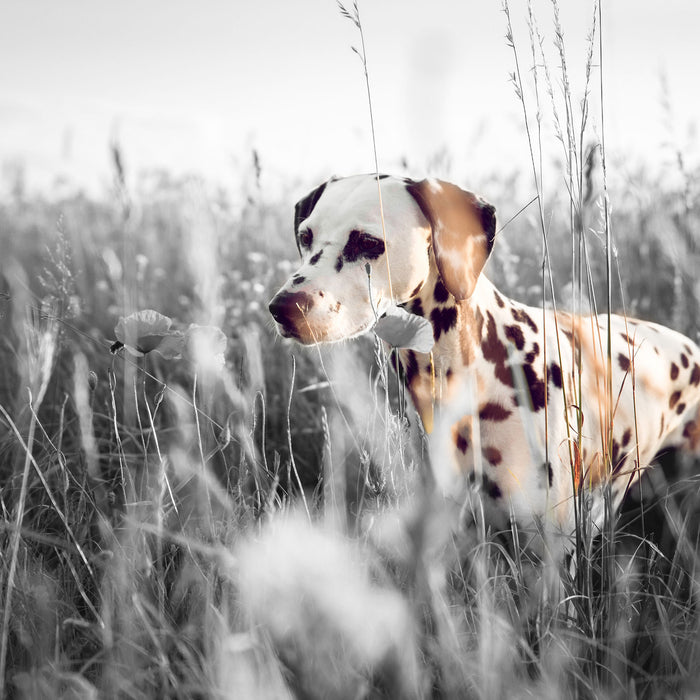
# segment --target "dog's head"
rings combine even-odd
[[[452,184],[435,180],[416,181],[385,176],[361,175],[339,179],[332,179],[318,187],[296,204],[294,230],[302,264],[270,302],[269,308],[281,335],[294,338],[304,344],[335,341],[355,337],[370,329],[377,319],[392,306],[406,302],[418,294],[428,278],[433,261],[446,288],[459,301],[471,295],[492,247],[495,231],[495,212],[491,205]]]

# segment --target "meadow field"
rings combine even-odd
[[[4,182],[0,210],[0,698],[102,698],[643,698],[698,697],[700,684],[700,582],[698,526],[700,476],[693,460],[664,463],[630,500],[597,537],[583,523],[575,568],[541,562],[519,542],[517,529],[494,533],[484,521],[468,532],[457,527],[425,479],[433,458],[385,347],[373,334],[338,346],[305,349],[277,337],[266,304],[294,268],[293,203],[327,175],[304,174],[273,196],[261,184],[266,174],[254,152],[238,175],[239,191],[164,172],[129,173],[128,154],[112,144],[114,182],[101,196],[63,190],[29,193],[20,180]],[[533,161],[533,173],[498,168],[477,183],[459,182],[496,204],[501,224],[487,274],[508,296],[534,304],[557,302],[559,307],[605,313],[608,292],[615,310],[671,326],[697,340],[700,323],[699,287],[700,175],[672,143],[654,164],[631,165],[623,156],[601,161],[601,146],[572,114],[549,122],[566,148]],[[450,180],[451,164],[436,157],[429,174]],[[529,126],[540,122],[525,110]]]
[[[610,541],[592,540],[573,582],[564,571],[538,571],[510,533],[483,531],[470,547],[437,516],[421,479],[430,458],[381,345],[371,337],[333,348],[303,349],[277,338],[265,305],[293,268],[292,193],[269,202],[258,188],[252,155],[247,192],[213,191],[200,181],[152,175],[130,189],[116,170],[114,189],[103,198],[26,196],[18,189],[0,205],[2,363],[0,399],[3,684],[8,697],[237,697],[613,697],[692,695],[699,655],[695,521],[697,479],[690,469],[648,509],[646,531],[638,527],[639,512],[614,530]],[[640,171],[611,195],[619,272],[627,313],[667,323],[695,337],[697,326],[697,172],[673,190]],[[537,302],[543,292],[537,216],[527,210],[500,233],[488,274],[515,298]],[[120,317],[149,308],[171,319],[175,330],[221,328],[227,342],[176,358],[153,350],[140,357],[114,345]],[[565,204],[552,206],[549,245],[557,293],[565,306],[570,292],[571,237]],[[588,248],[592,285],[605,290],[603,243],[595,232],[601,209],[591,196]],[[514,182],[493,178],[488,198],[504,203]],[[538,579],[556,578],[562,602],[552,606]],[[158,332],[145,316],[137,333]],[[226,364],[210,360],[223,351]]]

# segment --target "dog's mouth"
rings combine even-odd
[[[276,325],[279,335],[284,338],[292,340],[302,345],[309,346],[320,344],[330,344],[352,339],[367,333],[375,328],[377,321],[374,317],[361,322],[349,324],[345,318],[342,322],[326,323],[320,326],[313,323],[304,318],[299,324],[293,323],[282,323],[278,321]]]
[[[277,326],[277,330],[280,336],[284,338],[289,339],[299,340],[299,337],[296,331],[286,326],[280,325],[278,322]]]
[[[380,315],[349,326],[329,324],[319,328],[311,326],[306,318],[301,325],[277,322],[278,334],[287,339],[291,339],[303,345],[309,346],[324,343],[334,343],[355,338],[372,331],[391,346],[397,348],[410,348],[422,353],[428,353],[432,349],[434,342],[432,325],[427,320],[398,307],[391,307]]]
[[[305,333],[303,329],[297,328],[292,328],[278,324],[277,327],[278,332],[283,338],[294,340],[302,345],[309,346],[319,344],[330,344],[352,339],[371,331],[375,324],[374,320],[370,323],[364,324],[352,330],[346,329],[336,329],[332,327],[325,327],[322,329],[307,327]]]

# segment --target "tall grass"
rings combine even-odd
[[[0,696],[25,698],[544,697],[658,697],[692,693],[698,681],[697,548],[697,478],[689,471],[670,485],[654,483],[657,501],[640,515],[632,497],[622,519],[597,540],[586,533],[583,503],[576,576],[534,559],[517,529],[494,533],[474,500],[475,529],[455,532],[453,514],[423,486],[430,457],[382,346],[369,337],[337,348],[302,349],[276,337],[265,304],[292,269],[291,205],[307,182],[272,202],[258,187],[228,194],[192,179],[174,180],[161,173],[135,181],[114,144],[115,190],[103,199],[29,197],[19,189],[0,205],[0,599]],[[511,197],[513,178],[534,184],[538,206],[514,218],[500,234],[488,275],[514,297],[535,303],[555,301],[579,311],[594,303],[589,291],[602,290],[629,313],[674,325],[694,337],[697,333],[698,307],[693,272],[699,262],[692,232],[700,225],[698,174],[683,169],[679,187],[668,188],[664,172],[625,173],[607,158],[607,183],[596,191],[587,98],[595,73],[595,32],[580,74],[575,75],[558,18],[553,13],[554,59],[534,13],[525,16],[525,40],[511,27],[508,35],[522,67],[517,84],[532,145],[533,173],[495,174],[485,195],[497,205]],[[119,317],[144,308],[157,309],[184,332],[191,323],[221,327],[228,339],[225,368],[203,367],[193,360],[110,351]],[[244,182],[261,177],[254,157]],[[534,242],[547,241],[542,258],[531,255]],[[584,104],[576,108],[576,80],[582,83]],[[562,147],[553,157],[545,142],[551,138]]]

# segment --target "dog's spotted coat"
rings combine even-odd
[[[332,180],[315,189],[295,207],[295,233],[303,264],[269,304],[281,334],[305,344],[343,340],[366,332],[392,304],[403,304],[407,310],[430,321],[436,343],[430,355],[403,348],[399,353],[411,399],[427,431],[443,443],[449,440],[447,479],[441,468],[443,489],[475,480],[481,486],[493,524],[504,524],[511,513],[523,526],[535,521],[553,523],[564,534],[574,529],[574,494],[583,489],[592,496],[594,522],[601,525],[603,514],[602,486],[610,480],[615,506],[660,451],[673,447],[695,451],[700,445],[700,349],[690,339],[661,325],[611,316],[612,388],[606,386],[608,316],[580,317],[525,306],[504,296],[481,274],[495,239],[495,214],[493,206],[449,183],[433,180],[416,181],[371,175]],[[460,408],[466,393],[472,395],[471,408]],[[380,217],[378,185],[383,199],[384,229]],[[371,264],[371,301],[365,264]],[[612,396],[612,422],[607,411]],[[449,429],[436,429],[447,420]]]

